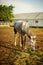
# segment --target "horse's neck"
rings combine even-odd
[[[29,28],[29,31],[27,33],[28,36],[31,40],[32,35],[33,36]]]
[[[31,40],[31,38],[32,34],[30,30],[28,22],[23,22],[22,25],[22,31],[24,31]]]

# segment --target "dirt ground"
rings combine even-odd
[[[7,43],[14,44],[15,38],[14,28],[12,27],[0,27],[0,43],[3,42],[3,43]],[[32,34],[36,36],[36,48],[39,50],[43,50],[43,28],[30,28],[30,29],[32,33]],[[20,41],[20,39],[19,41],[20,37],[19,33],[17,33],[16,38],[17,42],[16,40],[17,44],[18,46]],[[26,42],[25,42],[28,47],[28,38],[26,36]]]
[[[39,65],[43,65],[43,53],[42,52],[43,52],[43,28],[30,28],[33,35],[35,35],[36,36],[36,52],[35,53],[32,51],[32,53],[29,51],[29,49],[28,49],[29,52],[27,53],[27,52],[22,51],[22,49],[21,50],[17,50],[20,49],[20,46],[19,45],[20,45],[20,42],[22,42],[20,41],[20,36],[18,32],[16,36],[16,42],[17,42],[17,46],[15,47],[14,42],[15,42],[15,33],[14,33],[14,28],[13,27],[0,27],[0,65],[37,65],[38,63]],[[26,36],[26,42],[25,42],[27,48],[30,47],[28,46],[28,37]],[[40,51],[42,51],[40,52]],[[26,51],[26,50],[25,50]],[[22,51],[22,52],[21,51]],[[32,55],[33,54],[33,55]],[[34,61],[33,61],[34,60]]]

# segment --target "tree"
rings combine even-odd
[[[0,5],[0,20],[6,21],[7,20],[11,20],[12,18],[13,16],[14,18],[13,13],[13,8],[14,8],[12,5],[8,6],[4,5]]]

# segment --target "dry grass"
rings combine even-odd
[[[23,50],[19,50],[21,51],[13,50],[18,47],[19,49],[19,45],[18,44],[20,40],[19,39],[19,34],[17,34],[17,47],[14,46],[14,44],[15,36],[13,27],[0,27],[0,65],[39,65],[37,64],[42,65],[43,65],[43,28],[30,28],[34,36],[35,34],[36,36],[36,52],[32,52],[28,50],[22,51]],[[28,42],[27,38],[28,39],[26,36],[26,45]],[[1,45],[2,45],[2,46],[1,47]],[[27,44],[27,46],[28,46],[28,45]],[[34,61],[33,62],[33,60],[34,60]]]
[[[9,42],[7,43],[10,43],[14,44],[15,36],[13,27],[0,27],[0,41],[5,43]],[[43,28],[31,28],[30,27],[32,34],[36,36],[36,48],[39,49],[43,50]],[[17,36],[17,44],[18,44],[20,40],[19,39],[19,34],[15,35]],[[26,44],[28,47],[28,38],[26,36]]]
[[[41,50],[43,51],[43,28],[31,28],[31,30],[34,36],[35,34],[36,37],[36,49]]]

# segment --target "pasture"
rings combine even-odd
[[[36,52],[32,52],[32,55],[31,53],[28,48],[29,53],[29,54],[23,51],[21,52],[22,51],[13,50],[17,48],[18,49],[20,49],[20,45],[19,45],[21,41],[20,40],[19,41],[20,37],[19,33],[17,33],[16,38],[17,42],[17,46],[15,48],[14,44],[15,38],[14,28],[12,27],[6,27],[8,26],[1,27],[0,25],[0,65],[2,64],[3,65],[35,65],[40,64],[38,65],[43,65],[43,52],[42,54],[43,50],[43,28],[30,28],[32,33],[32,34],[36,36]],[[28,47],[28,44],[27,46],[28,42],[28,37],[26,35],[26,42],[25,42],[27,49]],[[41,51],[41,52],[40,53],[40,51]],[[31,60],[31,61],[30,62],[30,60]],[[34,61],[33,62],[33,60],[34,60]]]
[[[14,44],[15,39],[14,28],[13,27],[9,27],[5,26],[6,27],[0,27],[0,42],[7,43]],[[32,34],[36,36],[36,49],[38,49],[39,51],[39,49],[42,50],[43,50],[43,28],[30,28],[30,29],[32,33]],[[20,40],[20,36],[19,33],[17,33],[16,38],[17,42],[16,40],[18,47],[20,43],[20,42],[19,38]],[[26,41],[25,43],[28,47],[28,38],[26,36]]]

